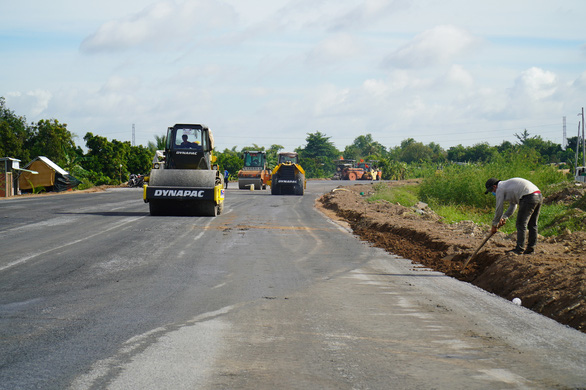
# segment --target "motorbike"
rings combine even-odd
[[[132,174],[129,176],[128,185],[130,187],[142,187],[144,183],[144,175],[138,174]]]

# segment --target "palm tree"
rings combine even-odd
[[[150,141],[148,143],[148,149],[155,153],[157,149],[158,150],[164,150],[166,145],[166,135],[163,135],[159,136],[155,135],[155,141],[154,143]]]

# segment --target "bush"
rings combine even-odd
[[[530,180],[544,192],[544,196],[548,195],[547,191],[552,184],[565,181],[565,175],[554,167],[547,165],[538,165],[532,155],[517,153],[504,157],[496,157],[493,162],[481,165],[449,165],[435,175],[426,177],[420,187],[420,198],[429,204],[446,205],[464,205],[476,207],[482,209],[494,206],[494,198],[485,195],[485,181],[492,177],[503,180],[515,177],[521,177]]]

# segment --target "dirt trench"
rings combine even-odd
[[[586,232],[571,233],[561,237],[546,239],[540,237],[536,253],[529,255],[513,255],[505,252],[515,247],[515,235],[508,235],[498,232],[486,244],[464,270],[463,263],[481,243],[488,233],[489,226],[481,227],[469,221],[449,225],[423,204],[409,208],[383,201],[369,203],[365,200],[373,191],[372,184],[359,184],[354,186],[338,188],[318,199],[317,206],[330,217],[346,221],[360,238],[388,251],[455,278],[472,284],[506,299],[521,298],[522,306],[586,333]],[[390,182],[389,186],[403,185],[403,182]]]

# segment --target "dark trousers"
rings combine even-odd
[[[525,241],[527,232],[528,230],[528,238],[527,249],[534,249],[537,243],[538,227],[538,220],[543,198],[541,194],[537,193],[524,196],[520,199],[518,213],[516,222],[517,238],[516,250],[521,251],[525,250]]]

